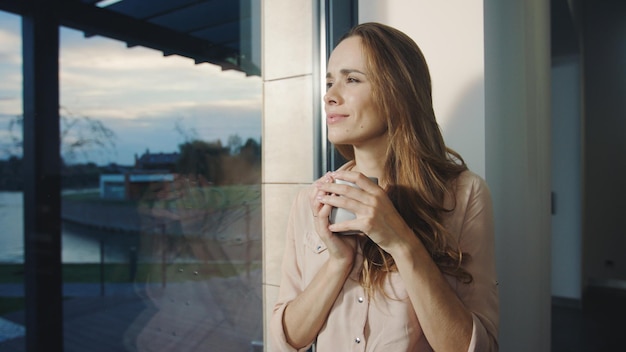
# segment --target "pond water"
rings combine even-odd
[[[104,231],[70,223],[63,223],[62,232],[62,260],[66,263],[98,263],[103,259],[107,262],[126,262],[131,252],[136,247],[137,235]],[[1,230],[0,241],[0,263],[23,263],[24,257],[23,193],[19,192],[0,192],[0,226]]]

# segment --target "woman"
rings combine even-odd
[[[468,170],[460,155],[446,147],[434,116],[428,67],[418,46],[405,33],[378,23],[366,23],[357,26],[343,37],[328,60],[327,92],[324,98],[329,139],[349,161],[338,170],[325,175],[295,200],[289,220],[281,286],[270,327],[273,347],[278,351],[307,350],[314,342],[318,351],[497,351],[498,298],[494,258],[493,222],[490,195],[484,180]],[[354,219],[330,225],[329,216],[334,206],[356,214]],[[335,179],[355,183],[358,187],[335,183]],[[346,231],[358,231],[357,235],[340,234]],[[377,177],[378,185],[367,178]]]

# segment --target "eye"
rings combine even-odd
[[[333,83],[331,82],[326,82],[326,90],[328,90],[332,87]]]
[[[348,77],[347,80],[348,83],[358,83],[361,81],[356,78],[352,77]]]

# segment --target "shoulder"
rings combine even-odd
[[[485,180],[480,176],[470,171],[465,171],[457,177],[454,183],[454,201],[448,204],[451,211],[444,217],[445,221],[450,232],[456,235],[459,241],[463,241],[463,251],[470,252],[475,252],[479,250],[478,246],[486,241],[490,241],[493,237],[493,205],[489,188]]]
[[[452,187],[452,191],[445,206],[453,211],[449,215],[448,221],[452,224],[459,226],[465,221],[472,219],[481,214],[491,214],[492,210],[492,203],[490,191],[486,181],[480,176],[470,170],[466,170],[459,175],[454,181]]]
[[[470,170],[466,170],[461,173],[457,178],[454,183],[454,187],[456,195],[457,201],[459,197],[464,198],[477,198],[475,197],[484,198],[482,197],[490,198],[490,191],[487,183],[482,177],[475,173]]]

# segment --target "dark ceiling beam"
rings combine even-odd
[[[24,1],[18,0],[0,0],[0,10],[18,15],[22,15],[25,11],[26,5],[25,7]]]
[[[61,24],[68,27],[85,32],[86,36],[99,35],[126,42],[130,46],[138,45],[161,51],[166,55],[175,54],[193,59],[197,63],[206,62],[220,66],[225,70],[242,70],[238,65],[238,59],[233,51],[227,48],[150,23],[141,21],[128,16],[76,1],[62,1],[58,9]]]
[[[244,71],[239,65],[240,61],[234,51],[223,46],[181,33],[108,10],[77,1],[60,1],[57,10],[62,25],[84,32],[86,36],[99,35],[125,42],[130,47],[139,45],[161,51],[166,55],[179,55],[193,59],[196,64],[205,62],[221,66],[225,70],[231,70]],[[29,11],[23,0],[0,0],[0,10],[20,15],[24,15]]]
[[[243,72],[249,75],[260,75],[260,69],[246,58],[239,57],[236,50],[229,48],[223,43],[213,43],[188,34],[182,33],[151,23],[137,19],[103,8],[98,7],[79,0],[57,0],[57,5],[55,9],[62,25],[85,33],[86,37],[98,35],[125,42],[128,47],[142,46],[163,52],[165,56],[178,55],[192,59],[197,64],[206,62],[212,64],[221,66],[223,70],[235,70]],[[0,0],[0,10],[19,15],[26,15],[29,11],[24,0]]]

